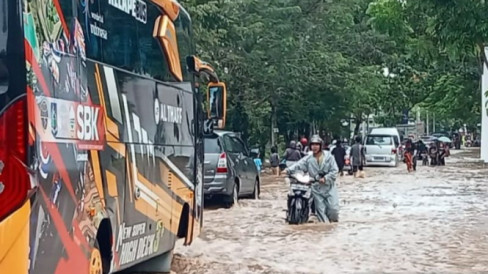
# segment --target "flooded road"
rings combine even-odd
[[[467,272],[488,271],[488,185],[487,180],[488,168],[477,161],[479,150],[454,151],[444,167],[428,167],[419,165],[416,173],[408,173],[403,163],[397,168],[365,168],[367,178],[356,179],[349,175],[338,179],[341,204],[339,224],[309,224],[298,226],[287,225],[284,220],[285,215],[287,187],[281,178],[263,175],[261,200],[242,200],[239,206],[231,209],[206,209],[204,217],[204,227],[201,237],[189,247],[177,246],[173,268],[175,273],[286,273],[389,272]]]

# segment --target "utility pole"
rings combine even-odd
[[[427,136],[431,135],[430,134],[430,130],[429,117],[429,113],[427,110],[426,115],[426,122]]]
[[[276,112],[275,101],[272,97],[271,100],[271,146],[274,147],[276,143],[275,133],[276,123]]]
[[[435,113],[433,113],[433,133],[437,132],[436,131],[436,124],[435,117]]]
[[[486,109],[486,105],[488,100],[486,93],[488,90],[488,65],[483,63],[483,73],[481,77],[481,107],[482,105],[481,114],[481,141],[480,158],[485,162],[483,163],[488,163],[488,117]],[[488,47],[484,47],[485,55],[488,54]]]

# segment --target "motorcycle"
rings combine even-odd
[[[422,160],[422,164],[423,166],[427,166],[429,163],[428,155],[427,152],[424,152],[420,153],[420,156]]]
[[[289,189],[287,205],[286,221],[290,224],[302,224],[308,222],[310,213],[310,209],[313,201],[311,185],[325,176],[325,173],[321,172],[314,178],[307,174],[296,172],[298,173],[289,174],[287,178],[288,178],[290,187]]]

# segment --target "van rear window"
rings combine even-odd
[[[391,145],[393,144],[393,140],[392,136],[384,135],[368,135],[368,136],[366,140],[366,145]]]

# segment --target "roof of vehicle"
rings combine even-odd
[[[393,128],[375,128],[371,130],[370,134],[379,134],[383,133],[394,134],[398,134],[399,136],[399,132],[397,128],[391,127]]]
[[[205,137],[210,137],[215,138],[217,136],[222,137],[224,135],[228,134],[235,135],[239,136],[239,133],[230,131],[222,130],[214,130],[213,133],[209,134],[205,134],[204,138]]]
[[[220,136],[222,136],[226,134],[234,134],[238,135],[238,133],[230,131],[220,130],[214,130],[214,133]]]

